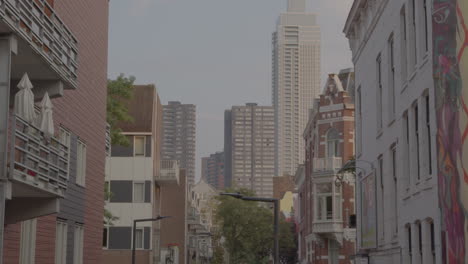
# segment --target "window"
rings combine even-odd
[[[422,0],[423,2],[423,10],[424,14],[422,17],[422,19],[424,19],[423,23],[424,25],[424,32],[423,30],[424,36],[423,36],[425,43],[425,51],[426,53],[429,49],[428,31],[428,9],[427,0]]]
[[[412,241],[412,236],[411,232],[412,232],[410,223],[406,227],[407,236],[408,240],[407,239],[408,251],[408,263],[412,264],[412,256],[413,252]]]
[[[68,160],[67,171],[67,176],[69,172],[70,156],[71,137],[71,136],[70,132],[69,132],[60,126],[59,133],[59,142],[67,147],[67,156]]]
[[[143,245],[144,233],[142,228],[140,228],[135,230],[135,248],[138,249],[143,249]]]
[[[382,82],[382,66],[381,55],[379,54],[376,61],[377,63],[376,67],[377,71],[377,96],[376,100],[377,106],[376,104],[377,114],[377,128],[379,132],[381,131],[382,127],[382,109],[383,111],[382,102],[382,94],[383,96],[382,89],[383,91]]]
[[[84,227],[81,225],[77,225],[75,226],[74,235],[74,247],[73,264],[82,264],[83,262],[83,245],[84,231]]]
[[[340,137],[338,132],[336,129],[332,128],[331,128],[327,134],[327,156],[330,157],[339,157],[341,156],[340,149],[340,145],[339,141]]]
[[[405,156],[404,161],[404,170],[402,171],[406,172],[405,179],[406,177],[407,183],[407,188],[409,188],[410,180],[411,179],[410,174],[410,170],[411,164],[410,162],[411,160],[409,156],[410,151],[410,147],[409,143],[410,139],[409,120],[408,111],[406,111],[403,115],[404,137],[405,141],[404,143],[403,150],[402,150]]]
[[[318,221],[341,220],[341,188],[337,187],[331,183],[321,183],[316,185],[316,205],[317,211],[315,215]]]
[[[358,141],[356,145],[356,151],[357,155],[360,155],[362,151],[362,105],[362,94],[361,87],[358,87],[357,92],[357,101],[358,117],[356,122],[357,124],[356,129],[357,131],[356,132],[358,136]]]
[[[411,44],[413,51],[413,55],[412,59],[413,59],[412,64],[415,68],[416,67],[417,61],[417,55],[418,57],[417,48],[417,40],[416,36],[417,32],[416,27],[416,0],[410,0],[411,2],[411,35],[410,33],[411,39]]]
[[[330,261],[327,263],[334,264],[339,264],[339,250],[340,248],[338,242],[332,239],[328,239],[329,245],[329,256],[328,256]]]
[[[436,263],[436,259],[435,244],[435,235],[434,222],[432,221],[429,222],[430,228],[430,240],[431,238],[430,244],[431,248],[432,262],[434,264]]]
[[[133,202],[136,203],[143,203],[145,199],[145,185],[146,184],[142,183],[135,182],[134,184],[134,188],[133,192],[134,192],[133,198]]]
[[[414,124],[415,128],[414,127],[415,139],[415,147],[416,155],[415,159],[416,163],[416,174],[418,182],[420,179],[420,152],[419,137],[420,139],[419,130],[419,110],[417,102],[416,102],[413,107],[414,120]]]
[[[67,238],[68,226],[66,222],[58,220],[57,222],[56,229],[55,251],[55,264],[66,264],[67,242]]]
[[[77,149],[77,169],[76,182],[78,185],[85,186],[86,170],[86,157],[87,159],[86,152],[86,146],[83,142],[79,141],[78,140]]]
[[[383,156],[380,156],[378,160],[379,168],[380,191],[380,208],[381,216],[379,222],[381,239],[385,239],[385,229],[384,222],[385,216],[385,198],[384,191],[385,193],[384,184],[384,174],[383,176],[384,171],[383,168],[384,164],[383,160]]]
[[[145,137],[143,136],[135,136],[134,139],[134,150],[135,156],[145,156]]]
[[[395,73],[394,52],[394,41],[393,32],[388,41],[388,46],[389,52],[388,50],[389,60],[389,91],[389,118],[392,122],[395,116]]]
[[[405,6],[403,6],[401,10],[400,17],[400,29],[401,41],[400,45],[401,61],[401,71],[402,81],[404,84],[407,80],[407,55],[406,57],[407,51],[407,28],[406,21],[407,23]]]
[[[394,229],[395,235],[398,234],[398,189],[397,168],[397,160],[396,149],[396,145],[394,145],[391,150],[392,162],[392,166],[393,186],[393,215],[393,219]]]
[[[430,114],[430,99],[429,95],[427,95],[425,96],[426,118],[426,128],[427,138],[428,154],[427,152],[428,158],[428,165],[429,175],[432,175],[433,171],[432,170],[432,146],[431,133]]]
[[[36,235],[36,227],[37,223],[36,219],[31,219],[33,220],[29,220],[21,222],[21,227],[20,250],[20,259],[19,264],[35,264],[35,257]]]
[[[422,260],[423,251],[422,235],[422,227],[421,222],[417,222],[416,224],[418,235],[418,248],[420,260]]]
[[[103,238],[102,247],[105,249],[109,248],[108,247],[108,232],[109,234],[108,229],[107,227],[103,229]]]

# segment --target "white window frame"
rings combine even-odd
[[[134,136],[134,156],[137,157],[145,157],[146,155],[146,136]],[[137,138],[139,139],[143,139],[143,153],[137,155],[136,150],[136,144]]]
[[[69,177],[70,168],[70,164],[71,142],[71,134],[68,130],[63,127],[60,127],[59,130],[59,137],[60,143],[66,146],[67,146],[67,152],[68,150],[67,157],[68,161],[67,168],[67,176]]]
[[[325,182],[318,182],[314,184],[315,204],[316,211],[315,216],[315,221],[320,222],[333,222],[342,221],[342,215],[341,210],[342,206],[341,201],[341,188],[337,189],[336,184],[335,186],[334,181],[330,180]],[[317,185],[328,184],[332,186],[331,193],[319,193]],[[332,208],[331,215],[330,219],[327,209],[327,199],[329,196],[331,199],[331,204]],[[323,201],[323,205],[320,207],[322,211],[321,213],[318,212],[319,208],[319,204]],[[322,214],[322,218],[318,217]]]
[[[84,230],[84,226],[79,224],[75,224],[74,235],[74,245],[73,264],[83,264],[83,250]]]
[[[68,226],[66,222],[61,220],[57,220],[56,228],[55,249],[55,264],[66,264],[67,248]]]
[[[136,232],[140,232],[141,230],[141,238],[140,243],[141,241],[141,247],[138,246],[138,238],[136,234],[135,235],[135,249],[139,250],[143,250],[144,248],[144,228],[142,227],[138,228],[136,228]]]
[[[35,219],[25,221],[21,222],[20,247],[20,255],[19,264],[34,264],[35,262],[36,241],[37,227],[37,220]]]
[[[79,140],[78,139],[77,148],[77,165],[76,180],[76,184],[81,185],[79,186],[85,187],[86,179],[86,171],[87,165],[86,167],[87,159],[87,149],[86,145],[83,141]]]
[[[134,181],[136,182],[133,182],[133,197],[132,202],[135,203],[144,203],[145,201],[145,182],[138,181]],[[137,185],[141,185],[143,186],[142,193],[141,201],[137,200],[136,197],[136,187]]]

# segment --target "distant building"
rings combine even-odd
[[[202,158],[202,176],[201,174],[202,179],[215,188],[219,190],[223,190],[225,186],[224,182],[225,178],[224,173],[224,168],[225,164],[224,161],[225,157],[224,156],[224,152],[218,152],[216,153],[209,156],[211,157],[206,157]]]
[[[352,89],[354,82],[352,71],[348,70],[338,74],[329,74],[323,93],[314,102],[314,107],[310,114],[310,118],[304,133],[306,161],[303,170],[303,180],[298,188],[301,201],[300,208],[302,219],[300,226],[301,263],[322,263],[321,260],[328,259],[328,263],[335,264],[352,264],[355,251],[355,244],[356,230],[354,224],[350,222],[351,216],[355,215],[355,176],[351,173],[337,173],[346,163],[354,158],[354,103],[347,90]]]
[[[275,113],[276,146],[275,176],[286,174],[293,175],[298,165],[304,163],[304,146],[302,135],[307,123],[309,111],[313,106],[313,102],[320,92],[320,29],[316,21],[316,14],[306,13],[306,0],[288,0],[288,11],[281,14],[278,20],[276,31],[273,35],[272,40],[273,47],[272,86],[273,105]]]
[[[225,168],[230,170],[226,172],[226,181],[232,180],[226,185],[230,186],[245,188],[255,191],[257,196],[271,197],[273,193],[274,159],[275,142],[274,141],[274,112],[272,107],[268,106],[260,106],[251,103],[244,106],[233,106],[231,110],[227,110],[225,114],[225,136],[226,134],[225,142],[226,164]]]
[[[104,226],[103,245],[104,250],[103,263],[129,263],[131,258],[133,219],[153,218],[160,214],[159,204],[161,200],[160,161],[160,146],[162,130],[162,107],[155,85],[136,85],[133,90],[133,98],[126,103],[133,121],[118,124],[129,140],[130,146],[119,146],[115,145],[111,147],[110,154],[106,161],[106,167],[105,180],[111,194],[110,200],[106,202],[106,208],[115,216],[119,218],[111,224]],[[154,228],[152,222],[139,223],[135,236],[136,240],[137,258],[146,263],[159,256],[158,244],[154,242],[159,240],[159,229]],[[171,180],[177,184],[177,180],[175,177]]]
[[[182,104],[179,102],[169,102],[168,105],[164,105],[163,126],[162,160],[179,160],[181,168],[186,169],[188,185],[189,184],[193,185],[195,180],[195,173],[196,137],[196,106],[192,104]]]

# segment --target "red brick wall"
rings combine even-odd
[[[64,97],[52,100],[54,107],[54,118],[57,128],[61,124],[80,137],[87,145],[86,198],[84,241],[84,263],[101,263],[103,215],[103,190],[104,180],[106,109],[107,60],[108,40],[108,20],[109,0],[82,0],[78,1],[60,0],[53,1],[55,10],[65,23],[78,39],[79,53],[78,82],[78,89],[71,91],[65,91]],[[37,227],[36,264],[54,264],[56,219],[55,215],[39,218]],[[5,235],[5,264],[17,264],[19,260],[19,236],[20,224],[6,226]]]

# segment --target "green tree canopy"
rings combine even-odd
[[[133,120],[131,116],[128,114],[128,110],[124,102],[132,98],[133,92],[133,88],[135,77],[131,76],[126,78],[122,73],[114,80],[108,80],[107,91],[107,121],[111,128],[111,141],[113,145],[119,145],[128,146],[129,144],[128,138],[124,136],[121,129],[117,127],[118,122],[129,122]]]
[[[269,205],[255,202],[245,201],[225,196],[220,196],[218,204],[216,218],[220,234],[225,240],[224,245],[229,255],[230,263],[243,264],[257,264],[268,263],[269,258],[273,250],[273,213],[271,209],[267,207]],[[285,222],[284,217],[280,223],[280,254],[285,253],[290,254],[291,250],[295,251],[294,235],[291,228],[290,224]],[[230,190],[226,192],[238,192],[246,196],[255,196],[252,191],[244,189]],[[286,260],[290,258],[279,257]],[[285,263],[294,263],[292,262],[282,262]]]

